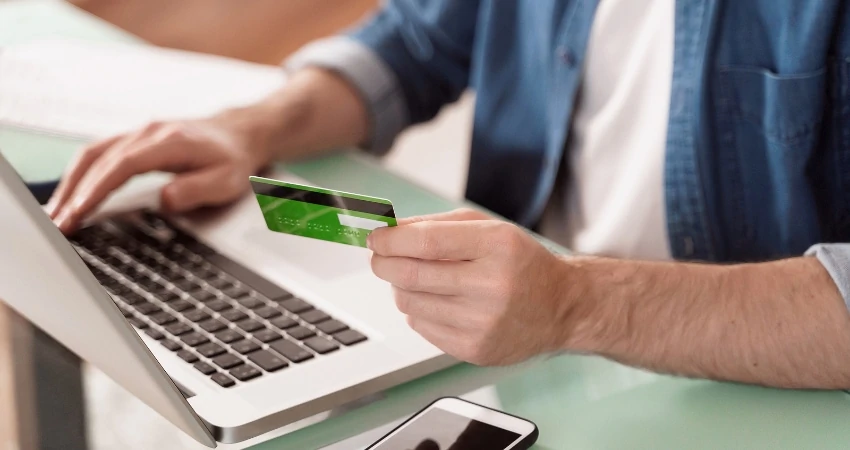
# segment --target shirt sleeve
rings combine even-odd
[[[354,87],[366,105],[370,121],[370,134],[366,142],[361,143],[361,147],[375,154],[382,154],[390,149],[396,137],[409,123],[405,99],[394,71],[370,48],[346,36],[338,36],[317,41],[306,46],[291,56],[284,64],[285,69],[291,72],[307,67],[318,67],[332,71],[342,77]]]
[[[815,256],[823,265],[831,276],[844,300],[849,310],[850,308],[850,244],[836,243],[838,244],[818,244],[810,248],[806,253],[807,256]]]
[[[363,145],[375,153],[382,153],[389,149],[397,135],[407,126],[432,119],[444,105],[458,99],[468,85],[480,0],[387,0],[374,16],[346,35],[320,41],[306,46],[287,61],[285,67],[292,71],[308,66],[318,66],[338,73],[355,87],[366,103],[371,119],[370,139]]]
[[[395,72],[405,99],[409,120],[414,124],[429,120],[435,116],[444,105],[456,101],[469,84],[473,56],[480,15],[480,0],[387,0],[371,20],[349,34],[351,38],[369,47]]]

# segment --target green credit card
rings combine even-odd
[[[388,200],[380,198],[284,182],[260,177],[250,177],[250,181],[268,228],[272,231],[366,248],[366,240],[370,232],[376,228],[397,225],[396,219],[392,203]]]

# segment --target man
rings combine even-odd
[[[850,132],[850,6],[840,1],[777,0],[740,2],[717,0],[551,0],[530,2],[395,0],[353,34],[312,45],[288,62],[292,75],[286,88],[260,103],[203,120],[160,124],[86,148],[72,165],[51,203],[51,215],[67,233],[112,190],[136,173],[165,169],[180,175],[161,192],[164,208],[175,211],[228,202],[247,191],[246,177],[274,159],[293,159],[358,144],[380,154],[405,126],[429,119],[469,86],[478,94],[467,197],[525,226],[536,226],[581,253],[607,256],[566,258],[552,255],[518,227],[467,210],[408,220],[396,228],[375,231],[370,238],[374,273],[394,285],[397,303],[415,330],[449,354],[477,364],[507,364],[555,351],[592,353],[661,372],[790,388],[850,388],[849,246],[815,244],[846,241],[850,235]],[[739,263],[722,265],[660,261],[668,259]]]

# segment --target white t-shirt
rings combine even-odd
[[[672,78],[675,8],[675,0],[601,0],[592,27],[584,73],[565,157],[567,179],[559,183],[567,192],[555,192],[544,217],[541,232],[578,253],[645,259],[670,259],[663,185],[667,126]]]

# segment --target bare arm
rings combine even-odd
[[[368,119],[365,105],[354,88],[337,75],[323,69],[307,68],[294,74],[285,87],[276,92],[260,103],[244,108],[228,111],[222,114],[223,118],[241,128],[252,137],[253,143],[262,160],[291,159],[314,155],[328,150],[357,145],[365,141],[368,135]]]
[[[681,263],[652,263],[593,258],[566,262],[573,280],[585,280],[573,294],[588,300],[574,310],[580,318],[566,346],[570,350],[587,351],[660,372],[789,388],[850,388],[850,316],[834,282],[816,258],[797,258],[765,263],[724,266]]]

